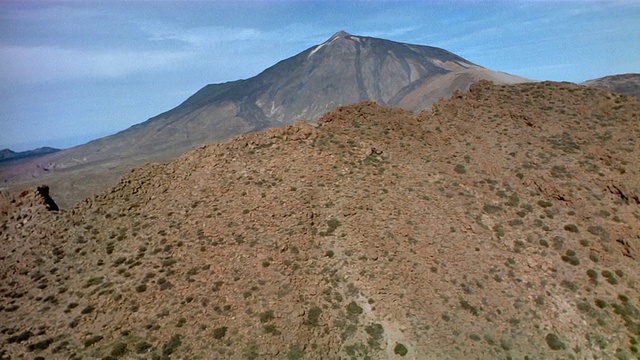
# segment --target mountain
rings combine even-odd
[[[568,83],[543,82],[504,86],[479,81],[465,94],[459,92],[420,113],[384,108],[370,101],[342,107],[320,118],[317,127],[303,122],[236,137],[226,143],[205,145],[166,164],[147,164],[127,174],[116,186],[85,201],[70,211],[47,211],[43,187],[0,199],[0,354],[3,358],[302,359],[631,359],[637,357],[640,337],[640,232],[640,158],[639,99]]]
[[[37,157],[53,153],[60,151],[61,150],[49,147],[42,147],[32,150],[25,151],[19,152],[15,152],[9,149],[0,150],[0,162],[3,162],[13,160]]]
[[[640,96],[640,74],[628,73],[630,74],[623,74],[607,76],[600,78],[586,81],[582,83],[582,85],[589,86],[621,94]]]
[[[148,162],[174,159],[184,152],[208,143],[225,141],[236,135],[291,124],[301,119],[314,123],[322,114],[339,106],[365,100],[374,101],[383,106],[399,107],[414,111],[427,108],[440,98],[450,96],[454,90],[466,90],[470,84],[480,79],[487,79],[497,83],[512,83],[526,81],[522,78],[485,69],[443,49],[401,43],[338,32],[322,44],[310,48],[267,69],[253,78],[206,86],[177,107],[119,133],[16,167],[0,168],[5,185],[15,188],[47,181],[63,207],[75,203],[96,192],[116,183],[117,179],[134,166]]]

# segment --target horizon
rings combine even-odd
[[[5,109],[0,122],[0,149],[23,151],[46,146],[65,149],[119,132],[177,106],[206,85],[253,77],[278,62],[324,42],[337,32],[343,30],[354,35],[381,38],[393,41],[442,48],[486,68],[536,80],[568,81],[578,83],[609,75],[640,72],[640,50],[637,45],[640,34],[640,1],[592,2],[558,1],[554,2],[422,1],[284,1],[234,1],[216,2],[176,1],[129,3],[114,1],[87,3],[69,1],[55,2],[2,2],[0,7],[0,59],[4,65],[0,75],[0,104]]]

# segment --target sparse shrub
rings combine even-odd
[[[263,327],[263,328],[266,334],[267,333],[276,336],[280,335],[281,333],[274,325],[268,324]]]
[[[370,337],[368,341],[369,346],[373,349],[380,349],[380,340],[382,340],[384,336],[384,329],[382,325],[377,323],[375,323],[365,327],[365,331]]]
[[[84,345],[85,347],[89,347],[98,342],[101,341],[104,337],[100,335],[94,335],[88,338],[84,341]]]
[[[322,236],[329,236],[333,234],[337,228],[341,225],[340,221],[334,218],[332,218],[327,221],[327,231],[318,233]]]
[[[137,291],[135,292],[141,293],[146,291],[147,287],[145,284],[141,284],[137,286],[136,286],[135,290]]]
[[[520,204],[520,200],[518,196],[518,194],[514,193],[508,197],[508,202],[505,203],[506,206],[515,207],[519,205]],[[524,217],[526,215],[526,211],[522,211],[525,213],[520,217]]]
[[[520,240],[516,240],[514,243],[514,251],[517,253],[522,253],[522,252],[526,247],[525,242],[524,242]]]
[[[605,277],[610,284],[614,285],[618,284],[618,281],[615,276],[611,271],[605,270],[601,272],[602,276]]]
[[[160,287],[161,290],[165,290],[169,289],[173,287],[172,283],[170,282],[165,278],[161,278],[159,279],[158,279],[157,283]]]
[[[506,351],[510,351],[512,349],[512,345],[510,341],[506,340],[501,340],[500,345],[502,349]]]
[[[564,229],[567,231],[575,233],[578,233],[579,231],[578,227],[574,224],[568,224],[564,226]]]
[[[354,301],[352,301],[346,306],[347,314],[350,317],[356,317],[363,313],[363,309]]]
[[[394,353],[403,357],[408,353],[408,348],[407,350],[406,346],[401,343],[396,343],[395,347],[394,348]]]
[[[113,262],[113,266],[116,267],[122,264],[127,260],[126,257],[121,256],[123,257],[119,257]]]
[[[606,307],[607,307],[607,302],[601,299],[596,299],[595,302],[595,304],[598,308],[603,309]]]
[[[54,339],[50,338],[43,340],[27,346],[28,351],[31,352],[38,350],[39,351],[47,349],[54,341]]]
[[[327,252],[326,250],[325,256],[329,258],[332,258],[335,254],[333,250],[328,250]]]
[[[454,171],[459,174],[464,174],[466,173],[466,169],[464,165],[462,164],[458,164],[454,167]]]
[[[304,358],[305,350],[298,345],[299,344],[293,344],[295,345],[290,345],[289,351],[287,354],[287,359],[290,360],[299,360]]]
[[[177,260],[173,258],[167,258],[169,259],[164,259],[162,262],[162,266],[165,267],[169,267],[177,263]]]
[[[565,279],[565,280],[562,281],[560,285],[574,292],[578,290],[578,286],[574,282]]]
[[[309,311],[307,315],[307,318],[304,323],[309,326],[316,326],[318,325],[320,316],[322,312],[322,309],[316,306],[313,306]]]
[[[25,341],[27,341],[30,337],[34,335],[31,331],[25,331],[17,335],[13,335],[8,338],[7,341],[9,343],[19,343]]]
[[[495,224],[493,227],[493,229],[496,234],[496,236],[501,237],[505,236],[505,232],[504,228],[502,224]]]
[[[566,239],[560,236],[555,236],[552,241],[553,241],[553,248],[558,251],[562,250],[564,243]]]
[[[110,356],[117,359],[125,355],[127,351],[127,344],[122,342],[118,342],[120,343],[115,344],[112,349],[110,353]]]
[[[607,242],[610,241],[610,234],[603,228],[599,226],[591,226],[589,227],[588,227],[587,231],[592,234],[599,237],[603,242]]]
[[[470,303],[465,300],[461,300],[460,303],[462,308],[468,311],[473,315],[477,316],[479,315],[479,311],[476,307],[471,305]]]
[[[180,318],[179,318],[177,323],[176,326],[177,327],[183,327],[186,322],[186,318],[182,317]]]
[[[523,221],[520,219],[513,219],[508,221],[508,224],[513,227],[518,226],[519,226],[523,225]]]
[[[228,329],[225,325],[225,327],[221,327],[214,329],[213,334],[214,339],[218,339],[216,340],[222,339],[226,334]]]
[[[108,242],[106,246],[106,250],[107,254],[112,254],[114,250],[115,246],[115,244],[112,240],[111,242]]]
[[[77,327],[80,321],[81,320],[77,317],[75,318],[70,322],[68,326],[71,328],[73,328]]]
[[[87,281],[83,287],[86,288],[91,286],[98,285],[102,283],[104,279],[104,277],[94,277],[87,280]]]
[[[153,347],[152,346],[149,342],[144,341],[135,344],[135,350],[137,354],[141,354],[146,352]]]
[[[88,314],[92,312],[95,308],[94,306],[90,305],[87,306],[81,310],[81,314]]]
[[[162,351],[162,355],[164,356],[168,356],[174,353],[182,343],[180,334],[176,334],[166,343],[163,346]]]
[[[260,322],[265,323],[270,321],[274,319],[274,314],[272,310],[269,310],[262,313],[260,313],[259,318],[260,318]]]
[[[553,350],[561,350],[566,348],[565,344],[564,344],[556,334],[549,333],[545,338],[546,341],[549,347]]]
[[[539,200],[537,203],[540,207],[545,208],[547,208],[553,206],[553,204],[551,202],[543,200]]]
[[[483,207],[483,211],[488,214],[494,214],[498,212],[503,211],[503,209],[501,206],[497,205],[489,204],[485,204]]]
[[[565,255],[560,256],[563,261],[568,263],[574,266],[576,266],[580,264],[580,260],[579,259],[576,255],[575,251],[571,250],[567,250],[565,254]]]
[[[375,323],[365,327],[365,332],[375,339],[378,340],[382,339],[384,332],[384,328],[381,324]]]

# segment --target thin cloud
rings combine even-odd
[[[42,46],[36,47],[23,47],[11,46],[0,48],[0,58],[3,64],[3,69],[0,73],[0,78],[3,82],[16,83],[30,83],[63,80],[73,80],[89,78],[98,79],[110,79],[128,76],[134,74],[165,69],[189,58],[191,54],[187,52],[159,51],[93,51]]]

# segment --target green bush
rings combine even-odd
[[[162,355],[164,356],[168,356],[174,353],[177,349],[182,343],[180,335],[176,334],[169,341],[163,345],[162,351]]]
[[[32,352],[33,351],[40,350],[44,350],[48,348],[54,341],[54,339],[50,338],[43,340],[27,346],[28,351]]]
[[[214,339],[218,339],[216,340],[222,339],[226,335],[228,328],[226,327],[221,327],[214,329],[213,334]]]
[[[347,314],[350,318],[351,317],[357,316],[363,313],[363,309],[354,301],[351,301],[346,307]]]
[[[316,306],[313,306],[309,311],[307,315],[307,318],[304,323],[309,326],[316,326],[318,325],[320,316],[322,312],[322,309]]]
[[[84,341],[84,345],[85,347],[89,347],[98,342],[102,340],[104,337],[100,335],[95,335],[88,338]]]
[[[574,224],[568,224],[564,226],[564,229],[567,231],[575,233],[578,233],[579,231],[578,227]]]
[[[454,167],[454,171],[459,174],[464,174],[466,173],[466,169],[464,165],[462,164],[458,164]]]
[[[115,344],[112,349],[110,353],[110,356],[114,357],[116,359],[125,355],[127,351],[127,344],[125,343],[120,342],[116,344]]]
[[[394,353],[396,354],[404,357],[408,352],[408,349],[401,343],[397,343],[394,348]]]
[[[546,341],[549,347],[553,350],[561,350],[566,348],[565,344],[562,342],[556,334],[549,333],[545,338]]]
[[[493,214],[498,212],[503,211],[503,208],[501,206],[497,205],[489,204],[485,204],[483,207],[483,211],[488,214]]]
[[[19,343],[25,341],[27,341],[30,337],[34,335],[31,331],[25,331],[17,335],[10,336],[7,340],[8,343]]]
[[[269,310],[262,313],[260,313],[259,318],[260,318],[260,322],[265,323],[270,321],[274,319],[274,314],[272,310]]]
[[[150,343],[149,343],[145,341],[141,341],[135,345],[135,349],[136,353],[141,354],[146,352],[153,347],[152,346]]]

